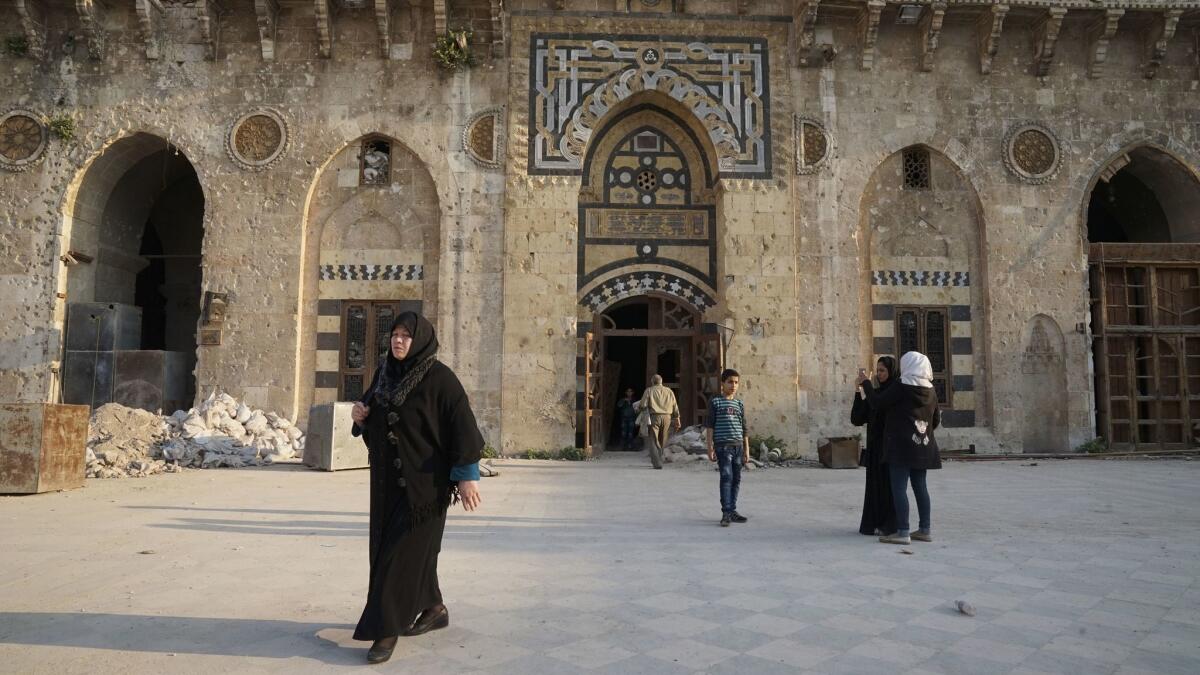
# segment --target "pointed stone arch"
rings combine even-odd
[[[1065,366],[1065,342],[1063,334],[1056,321],[1045,314],[1037,314],[1028,321],[1025,328],[1021,358],[1021,397],[1023,404],[1022,440],[1025,453],[1060,453],[1069,451],[1068,399]]]

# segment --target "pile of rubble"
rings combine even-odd
[[[291,421],[274,413],[254,409],[226,394],[213,394],[198,407],[164,416],[111,403],[95,409],[90,422],[87,455],[87,476],[100,478],[123,477],[139,477],[188,468],[240,467],[266,464],[296,458],[304,450],[305,436]]]
[[[707,459],[707,444],[704,426],[696,425],[686,428],[670,436],[667,443],[663,448],[663,463],[684,463],[701,459]]]

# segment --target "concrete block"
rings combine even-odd
[[[304,464],[315,469],[330,471],[369,467],[368,451],[361,437],[354,437],[351,432],[353,424],[350,413],[354,403],[346,402],[315,405],[310,408],[303,460]]]
[[[85,461],[89,414],[88,406],[76,405],[33,403],[31,404],[0,404],[0,494],[29,494],[83,487],[85,479]]]

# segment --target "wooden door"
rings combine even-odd
[[[584,447],[595,455],[604,449],[603,403],[602,398],[603,390],[603,338],[591,332],[586,332],[584,343],[584,356],[585,364],[583,397],[584,413],[583,417],[584,431]]]
[[[709,400],[720,392],[720,374],[724,367],[724,352],[722,340],[718,332],[697,334],[694,339],[693,376],[694,382],[691,406],[695,413],[695,424],[705,424],[707,415]]]

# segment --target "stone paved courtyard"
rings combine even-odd
[[[746,475],[741,508],[751,523],[717,528],[716,473],[699,464],[649,471],[643,457],[612,453],[593,463],[501,461],[502,477],[484,480],[484,511],[451,516],[442,553],[442,585],[452,617],[450,629],[401,641],[391,662],[376,669],[396,673],[1091,673],[1200,673],[1200,461],[1052,461],[949,465],[931,476],[935,543],[885,546],[856,534],[862,472],[778,468]],[[257,470],[207,471],[139,480],[90,481],[82,491],[0,500],[0,670],[7,673],[316,672],[363,668],[365,644],[350,639],[366,591],[366,472],[323,474],[288,465]],[[953,609],[960,597],[975,604],[974,619]]]

